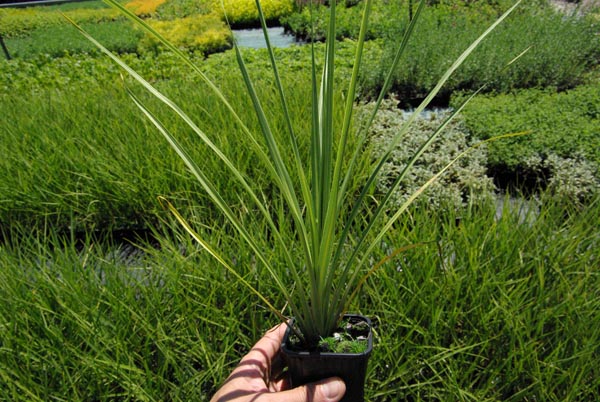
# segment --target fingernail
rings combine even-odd
[[[339,396],[344,393],[345,389],[345,385],[342,380],[338,379],[333,379],[335,380],[330,380],[322,384],[323,395],[327,398],[334,398]]]

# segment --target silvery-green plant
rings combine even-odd
[[[485,163],[487,155],[486,147],[482,146],[475,149],[452,166],[420,197],[419,202],[435,209],[442,207],[460,208],[472,203],[489,201],[495,199],[495,187],[491,178],[487,176]],[[414,165],[404,181],[395,190],[388,205],[389,210],[400,207],[424,182],[451,162],[455,157],[473,144],[473,139],[460,116],[449,123],[444,133],[437,138]],[[387,193],[390,185],[394,183],[396,177],[412,159],[415,149],[425,142],[447,117],[449,110],[433,110],[425,113],[417,118],[407,133],[400,141],[381,170],[377,183],[378,193]],[[387,151],[388,145],[398,130],[410,116],[410,112],[403,112],[398,109],[398,102],[393,97],[384,101],[369,131],[369,142],[375,157]],[[368,113],[372,107],[371,103],[357,107],[358,114]]]
[[[413,13],[373,111],[362,124],[353,125],[353,114],[357,85],[370,13],[374,0],[364,0],[352,71],[345,94],[341,128],[334,125],[337,86],[334,81],[336,50],[336,1],[330,2],[328,26],[322,68],[318,72],[316,46],[312,45],[311,61],[312,93],[311,132],[295,132],[284,90],[268,35],[260,0],[256,0],[277,90],[293,156],[290,161],[285,159],[282,145],[277,140],[238,47],[233,46],[239,67],[261,130],[258,134],[248,128],[216,85],[180,50],[164,39],[147,24],[114,0],[105,0],[154,36],[165,46],[180,57],[182,64],[192,68],[218,97],[247,136],[253,140],[253,151],[285,205],[286,216],[293,224],[293,238],[284,234],[278,225],[276,215],[248,181],[240,169],[178,105],[81,29],[82,33],[168,108],[185,121],[214,156],[222,161],[228,174],[244,191],[246,196],[270,230],[273,247],[282,255],[286,268],[276,266],[269,254],[260,244],[259,236],[244,224],[199,162],[194,160],[185,148],[136,95],[130,92],[131,98],[143,113],[156,127],[185,163],[210,198],[235,229],[241,241],[245,242],[268,272],[275,286],[285,299],[297,324],[297,333],[306,345],[315,345],[319,339],[332,333],[367,277],[383,264],[370,265],[370,258],[386,234],[416,198],[436,180],[460,155],[432,177],[392,212],[387,208],[392,195],[416,161],[463,107],[458,108],[415,150],[412,158],[377,202],[375,209],[364,215],[366,208],[372,208],[369,198],[378,175],[395,148],[415,119],[429,104],[449,78],[488,34],[509,15],[521,1],[519,0],[472,43],[454,62],[408,120],[403,125],[373,166],[358,194],[350,186],[357,172],[369,128],[390,86],[393,70],[397,68],[427,1],[421,0]],[[238,273],[234,265],[203,237],[199,235],[171,204],[163,200],[191,236],[224,267],[249,288],[281,319],[286,319],[267,299]],[[310,136],[310,151],[304,160],[297,141],[305,136]],[[286,285],[288,275],[294,280],[293,290]],[[292,250],[299,250],[302,257],[298,259]]]

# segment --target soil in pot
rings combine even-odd
[[[281,349],[288,368],[291,386],[295,387],[311,382],[335,376],[342,378],[346,385],[346,392],[342,402],[364,402],[364,385],[368,360],[371,353],[373,344],[372,325],[368,318],[360,315],[346,314],[342,320],[342,324],[332,337],[323,339],[315,350],[301,350],[296,346],[297,342],[292,331],[288,327]]]

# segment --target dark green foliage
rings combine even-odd
[[[579,167],[589,172],[580,174],[597,177],[588,184],[597,188],[598,172],[600,165],[600,92],[597,85],[589,85],[558,93],[552,90],[527,90],[509,94],[476,98],[468,106],[463,113],[467,127],[475,136],[483,139],[503,134],[526,131],[532,131],[528,135],[496,142],[489,146],[489,154],[488,165],[492,170],[501,171],[513,176],[520,172],[523,176],[532,175],[539,181],[546,181],[569,159],[573,160]],[[573,166],[564,174],[571,175],[577,174],[577,169]],[[584,183],[578,183],[581,188]]]
[[[532,134],[495,144],[490,147],[490,165],[502,163],[512,168],[527,158],[537,154],[547,154],[551,152],[564,157],[578,153],[584,154],[589,160],[600,164],[600,91],[596,85],[579,87],[565,92],[558,92],[551,90],[526,90],[503,95],[476,97],[463,112],[467,126],[473,134],[480,138],[488,138],[500,134],[531,130]],[[461,98],[456,98],[455,103],[459,102]]]
[[[571,88],[583,82],[587,71],[597,65],[600,58],[600,38],[597,24],[592,18],[566,17],[549,8],[527,3],[495,31],[457,72],[438,96],[443,104],[454,90],[475,90],[485,84],[487,91],[508,91],[515,88],[544,87],[549,86],[561,89]],[[505,1],[500,4],[487,4],[476,2],[463,5],[453,3],[426,7],[417,28],[417,33],[409,44],[405,58],[394,75],[391,90],[407,103],[413,104],[424,97],[454,60],[491,24],[501,10],[508,8],[513,2]],[[383,56],[367,59],[362,78],[362,96],[373,97],[379,91],[396,49],[408,24],[408,9],[405,3],[389,3],[375,2],[368,34],[369,39],[383,39]],[[312,38],[319,41],[324,39],[328,8],[318,5],[311,14],[309,6],[283,20],[285,26],[301,38]],[[339,6],[336,35],[338,39],[357,37],[362,6],[347,8]],[[505,68],[509,62],[526,50],[525,54],[510,68]]]
[[[34,30],[26,36],[6,39],[5,43],[10,52],[12,57],[23,58],[34,58],[42,54],[48,55],[52,57],[61,57],[69,54],[80,53],[98,53],[97,48],[80,34],[72,25],[60,24]],[[142,36],[141,31],[135,30],[129,21],[119,20],[109,22],[86,24],[81,25],[85,29],[108,48],[118,53],[135,52],[139,41]]]
[[[325,6],[315,6],[312,12],[312,18],[310,7],[304,7],[302,10],[281,19],[282,25],[300,39],[307,40],[324,41],[329,12],[329,8]],[[377,2],[372,13],[370,28],[367,34],[367,39],[381,38],[389,27],[394,23],[390,16],[395,14],[399,17],[405,8],[399,6],[397,2],[386,4]],[[344,7],[340,4],[337,9],[336,32],[336,38],[339,40],[346,38],[357,39],[360,27],[359,23],[363,8],[361,4],[351,7]]]

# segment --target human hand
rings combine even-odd
[[[281,324],[268,331],[254,346],[234,370],[224,384],[212,398],[210,402],[339,402],[344,395],[346,387],[342,380],[338,378],[331,378],[290,389],[286,380],[277,377],[277,373],[284,366],[279,353],[280,346],[286,330],[286,324]]]

